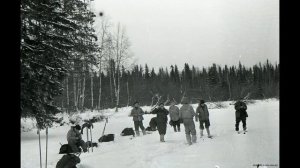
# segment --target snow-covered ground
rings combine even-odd
[[[169,124],[168,126],[164,144],[159,142],[159,136],[157,131],[146,135],[135,138],[125,137],[120,136],[121,131],[127,127],[133,127],[132,118],[128,117],[131,108],[127,107],[123,108],[117,113],[112,113],[112,110],[107,110],[108,119],[105,134],[111,133],[115,134],[115,142],[100,143],[98,148],[94,148],[93,152],[80,154],[81,162],[77,167],[80,168],[109,168],[113,167],[120,168],[130,167],[137,168],[179,168],[183,167],[196,168],[213,168],[217,167],[222,168],[241,168],[254,167],[253,164],[266,164],[279,165],[279,101],[274,99],[270,99],[262,101],[256,101],[256,103],[248,105],[248,116],[247,123],[249,132],[246,134],[237,134],[234,130],[235,118],[234,107],[227,102],[223,102],[226,108],[216,109],[209,105],[211,128],[211,132],[214,137],[213,139],[199,139],[199,123],[197,122],[197,130],[198,142],[190,146],[186,145],[184,127],[181,125],[183,131],[175,133]],[[21,132],[21,168],[39,168],[39,159],[38,136],[35,129],[23,129],[28,132]],[[64,126],[49,128],[48,168],[53,168],[62,155],[58,154],[61,143],[67,143],[66,138],[66,134],[70,127],[67,125]],[[97,141],[101,135],[104,126],[104,122],[99,122],[94,124],[93,135],[93,141]],[[45,163],[45,131],[41,131],[42,136],[42,150],[43,168]],[[156,115],[144,115],[144,127],[148,126],[150,119]],[[150,107],[141,107],[148,112]],[[86,139],[85,130],[82,138]],[[90,112],[82,115],[93,115]],[[192,106],[196,108],[197,104]]]

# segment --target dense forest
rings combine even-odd
[[[167,104],[169,99],[175,99],[178,103],[182,96],[189,96],[193,102],[200,98],[210,101],[231,100],[241,97],[256,99],[275,97],[279,97],[279,65],[273,65],[268,62],[247,68],[240,63],[238,66],[222,67],[214,64],[206,68],[200,68],[185,64],[181,71],[176,65],[161,68],[157,71],[146,65],[133,65],[131,59],[133,54],[130,49],[131,44],[125,28],[121,23],[114,24],[101,12],[96,14],[91,9],[91,0],[50,0],[46,1],[36,0],[23,0],[20,7],[21,15],[21,47],[21,55],[20,59],[21,67],[20,79],[21,83],[20,107],[22,117],[35,117],[39,128],[44,128],[51,124],[55,114],[64,111],[71,112],[89,109],[96,110],[115,107],[117,112],[119,107],[132,105],[135,100],[139,101],[143,105],[152,105],[159,100]],[[95,20],[96,15],[100,15],[100,24],[96,27]]]
[[[241,97],[246,97],[250,99],[262,99],[266,98],[279,97],[279,64],[271,65],[268,60],[264,64],[260,63],[249,68],[245,68],[240,62],[238,66],[227,66],[221,67],[215,64],[205,68],[194,67],[184,63],[184,69],[179,70],[176,64],[169,67],[161,68],[156,72],[153,68],[149,68],[147,64],[145,66],[135,65],[131,70],[125,70],[124,66],[119,70],[120,77],[119,107],[126,106],[131,106],[134,101],[139,101],[141,105],[152,105],[158,101],[168,104],[168,100],[175,99],[178,103],[183,96],[187,96],[191,98],[192,102],[196,103],[198,99],[203,99],[207,101],[214,101],[235,100]],[[113,73],[116,69],[106,69],[101,75],[101,90],[100,89],[100,80],[99,73],[82,72],[78,73],[71,72],[65,81],[63,94],[55,99],[56,105],[66,110],[71,111],[89,109],[98,109],[111,108],[116,106],[116,100],[115,87],[117,83],[113,82]],[[78,78],[87,78],[84,80],[77,80],[74,82],[74,75]],[[79,102],[77,107],[75,107],[74,100]],[[74,91],[77,96],[74,97]],[[100,90],[102,95],[99,96]],[[115,64],[112,60],[111,64]],[[115,66],[107,66],[113,68]]]

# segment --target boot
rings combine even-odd
[[[196,135],[192,135],[192,142],[195,143],[197,142],[197,136]]]
[[[200,129],[200,138],[204,137],[203,136],[203,129]]]
[[[136,131],[136,136],[140,136],[140,135],[139,131]]]
[[[211,137],[209,128],[206,128],[207,134],[208,134],[208,138],[211,138],[212,136]]]
[[[192,145],[191,138],[190,134],[186,134],[186,139],[189,145]]]
[[[146,134],[145,128],[144,130],[142,130],[143,135],[147,135]]]
[[[160,134],[160,142],[165,142],[163,133],[161,136]]]
[[[178,128],[178,132],[180,132],[180,125]]]

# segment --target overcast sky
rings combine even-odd
[[[171,64],[177,64],[181,70],[185,62],[198,67],[206,67],[214,63],[222,66],[226,65],[237,65],[239,61],[248,66],[252,66],[260,61],[265,62],[268,58],[271,63],[279,62],[279,0],[93,0],[93,10],[98,13],[102,11],[105,16],[109,16],[111,20],[115,25],[119,22],[126,27],[127,33],[132,45],[131,49],[137,61],[136,63],[144,65],[146,63],[151,67],[170,67]]]

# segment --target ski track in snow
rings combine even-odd
[[[181,126],[181,132],[175,133],[172,127],[168,125],[165,138],[166,143],[159,143],[159,136],[157,131],[153,132],[144,136],[136,137],[131,140],[129,135],[124,137],[120,136],[121,131],[126,127],[133,127],[132,117],[128,117],[131,108],[123,108],[117,113],[110,117],[106,126],[105,134],[111,133],[115,134],[115,142],[98,143],[98,148],[93,147],[93,152],[86,153],[82,153],[80,157],[81,163],[76,166],[79,168],[103,168],[116,167],[121,168],[125,167],[140,168],[179,168],[183,167],[196,168],[214,168],[218,166],[221,168],[242,168],[253,167],[253,164],[277,164],[279,168],[279,101],[272,99],[270,100],[258,101],[254,104],[248,104],[248,115],[247,122],[248,132],[245,134],[238,134],[234,131],[235,119],[234,107],[231,105],[223,109],[209,109],[211,126],[212,139],[207,138],[206,132],[204,129],[204,138],[200,139],[199,122],[195,122],[197,130],[197,143],[190,146],[186,144],[184,129],[183,123]],[[38,137],[35,130],[21,133],[21,168],[39,168],[39,160]],[[49,128],[48,155],[48,168],[54,168],[57,162],[63,155],[58,154],[60,146],[60,142],[63,144],[67,143],[66,138],[67,132],[71,126],[62,126],[55,128]],[[94,124],[94,129],[92,130],[93,140],[97,142],[101,135],[104,126],[104,122],[99,122]],[[45,164],[45,133],[44,129],[41,133],[42,154],[43,168]],[[147,127],[150,119],[156,115],[144,115],[144,126]],[[82,136],[85,141],[86,139],[85,130]],[[240,123],[240,130],[242,127],[242,123]],[[196,109],[196,104],[192,106]]]

